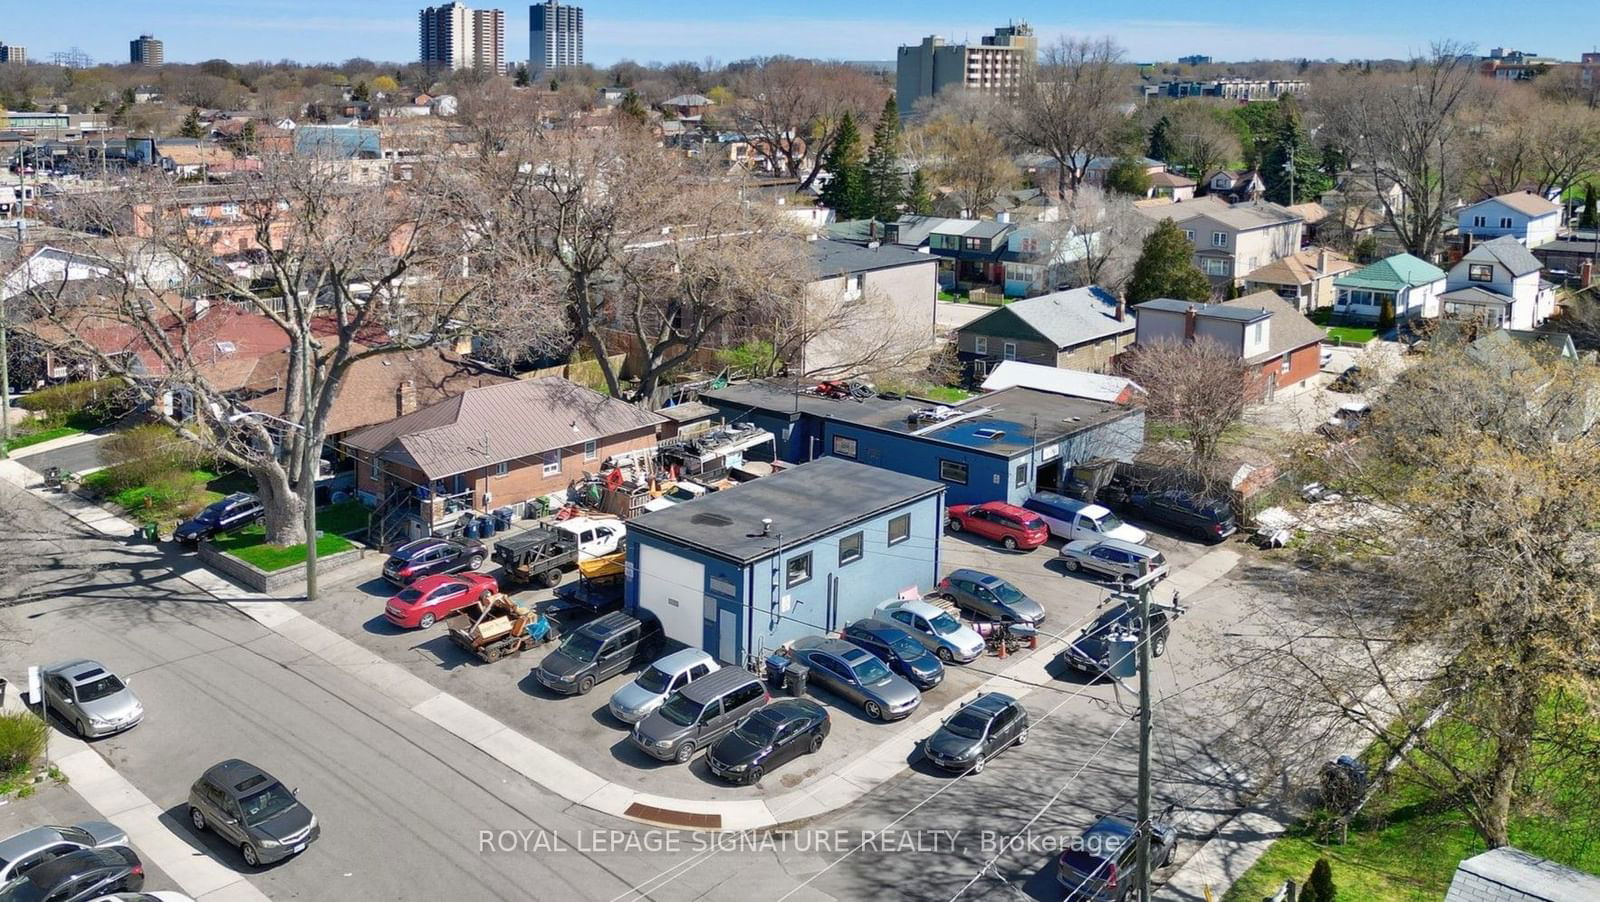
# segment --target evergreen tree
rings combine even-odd
[[[1242,296],[1242,290],[1241,285],[1237,282],[1230,280],[1225,291],[1225,300],[1231,300],[1236,299]]]
[[[1290,95],[1285,95],[1278,101],[1275,127],[1268,140],[1260,174],[1266,186],[1265,198],[1275,203],[1288,204],[1313,200],[1332,187],[1331,179],[1323,170],[1323,154],[1312,145],[1304,130],[1297,104]]]
[[[931,215],[933,208],[933,197],[923,170],[918,169],[913,172],[907,194],[907,201],[908,212],[923,215]]]
[[[1312,884],[1308,883],[1301,887],[1296,895],[1296,902],[1332,902],[1332,900],[1323,900],[1320,895],[1317,888]]]
[[[886,101],[873,135],[873,143],[865,162],[864,177],[870,217],[885,221],[890,221],[898,217],[898,207],[906,200],[906,186],[900,163],[900,132],[898,111],[894,97],[890,96]]]
[[[365,102],[370,100],[370,90],[366,82],[362,80],[352,89],[351,96],[351,100],[356,101]]]
[[[821,193],[820,198],[823,204],[833,209],[839,221],[866,218],[871,212],[859,134],[852,115],[847,111],[841,119],[837,138],[825,157],[823,167],[831,176]]]
[[[1315,892],[1316,898],[1322,902],[1336,902],[1337,891],[1332,876],[1331,865],[1326,858],[1319,858],[1313,868],[1305,887],[1307,891]]]
[[[1175,152],[1171,135],[1171,124],[1168,118],[1164,115],[1155,122],[1150,131],[1147,145],[1146,154],[1149,158],[1169,163]]]
[[[205,131],[200,119],[199,110],[192,107],[181,124],[180,135],[185,138],[196,139],[204,137]]]
[[[1151,186],[1151,177],[1142,162],[1128,157],[1121,157],[1112,164],[1105,177],[1105,186],[1108,190],[1141,198],[1147,195]]]
[[[1169,298],[1200,303],[1211,299],[1211,286],[1205,275],[1193,263],[1194,247],[1170,218],[1161,222],[1144,241],[1141,254],[1135,265],[1127,290],[1127,299],[1130,305],[1158,298]]]
[[[635,91],[629,90],[624,95],[617,108],[618,116],[637,125],[647,124],[649,120],[648,112],[639,96]]]
[[[517,87],[528,87],[531,83],[530,73],[526,64],[518,64],[515,71],[514,78],[514,85]]]
[[[1600,214],[1597,210],[1596,190],[1593,181],[1585,184],[1584,202],[1579,224],[1579,228],[1594,229],[1600,226]]]

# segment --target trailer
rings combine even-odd
[[[506,576],[510,581],[526,584],[537,581],[549,589],[559,585],[565,572],[575,568],[579,565],[580,549],[578,537],[570,531],[541,526],[495,542],[491,558],[501,565]]]
[[[519,654],[531,646],[555,640],[558,632],[550,620],[531,608],[522,607],[503,593],[492,593],[480,601],[467,606],[446,618],[445,623],[449,637],[458,646],[488,663]]]
[[[581,609],[594,616],[622,610],[624,581],[626,568],[624,551],[582,560],[578,565],[580,579],[574,584],[564,587],[559,591],[558,596],[565,605]]]

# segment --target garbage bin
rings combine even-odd
[[[791,697],[800,698],[806,696],[806,684],[810,666],[792,661],[786,665],[784,673],[786,686]]]
[[[510,507],[503,507],[494,511],[493,515],[497,523],[497,531],[509,531],[512,525],[514,518],[514,510]]]
[[[0,677],[0,708],[4,707],[7,686],[8,682],[4,677]]]
[[[791,661],[786,656],[775,654],[767,657],[765,662],[767,679],[774,688],[782,688],[785,680],[785,672]]]
[[[476,539],[480,538],[480,531],[478,525],[478,521],[474,519],[468,519],[464,525],[464,536],[468,539]]]

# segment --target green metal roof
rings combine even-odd
[[[1401,253],[1376,262],[1358,270],[1335,277],[1335,286],[1386,290],[1397,290],[1431,283],[1445,278],[1444,271],[1421,259],[1406,253]]]

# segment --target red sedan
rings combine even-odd
[[[498,591],[497,581],[491,576],[473,572],[454,574],[438,574],[421,578],[389,599],[384,612],[385,618],[397,626],[408,628],[426,628],[457,610],[482,599],[486,594]]]
[[[1036,514],[1017,506],[998,501],[972,505],[954,505],[948,508],[948,524],[952,532],[966,530],[998,542],[1009,550],[1021,549],[1030,550],[1043,545],[1049,537],[1048,527]]]

